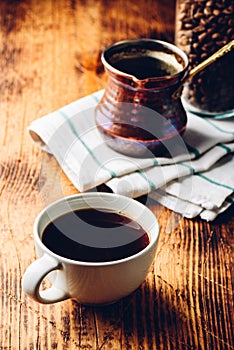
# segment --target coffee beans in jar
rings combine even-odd
[[[188,55],[191,69],[214,53],[223,46],[234,39],[234,0],[177,0],[176,13],[175,43],[179,47]],[[230,116],[234,114],[234,49],[189,80],[189,83],[185,85],[182,97],[186,108],[192,111],[208,115]]]

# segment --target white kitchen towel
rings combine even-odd
[[[141,195],[150,193],[150,196],[165,206],[190,218],[198,215],[207,220],[212,220],[221,212],[233,203],[234,178],[234,118],[222,119],[203,118],[188,113],[188,124],[178,151],[174,155],[171,149],[171,157],[160,157],[138,158],[130,157],[119,153],[108,147],[96,128],[95,119],[95,108],[104,91],[99,91],[76,101],[32,122],[28,129],[33,140],[44,150],[54,155],[63,170],[74,185],[81,192],[96,188],[98,185],[105,184],[114,192],[135,198]]]

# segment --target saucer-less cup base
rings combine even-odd
[[[64,198],[51,204],[40,213],[36,219],[34,225],[34,239],[38,257],[27,269],[23,277],[22,284],[23,289],[30,297],[39,302],[45,304],[53,303],[70,298],[76,298],[78,302],[85,304],[98,305],[112,303],[128,295],[138,288],[145,279],[155,256],[157,243],[159,234],[159,228],[157,220],[154,214],[146,207],[142,204],[132,199],[122,196],[114,194],[93,192],[95,193],[79,194]],[[149,245],[137,254],[128,257],[124,259],[108,262],[84,262],[71,260],[57,255],[52,252],[42,243],[41,238],[44,230],[48,223],[55,218],[72,210],[77,210],[83,208],[110,209],[119,213],[126,215],[139,223],[148,234],[150,239]],[[44,278],[48,278],[52,284],[51,288],[45,290],[41,290],[41,285]]]

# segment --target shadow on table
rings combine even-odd
[[[151,349],[155,348],[155,344],[159,345],[164,344],[165,350],[171,344],[175,349],[179,349],[179,343],[183,337],[183,329],[188,328],[188,320],[186,314],[182,312],[181,301],[181,295],[175,291],[170,295],[161,289],[156,290],[150,287],[145,281],[142,286],[129,296],[116,303],[103,307],[90,307],[82,306],[74,300],[72,301],[74,322],[78,328],[82,329],[83,336],[91,336],[90,332],[97,337],[98,349],[116,347],[121,348],[121,344],[125,344],[126,348],[133,349],[144,348],[144,344],[147,344],[147,348]]]

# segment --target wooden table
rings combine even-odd
[[[233,207],[211,224],[200,220],[188,220],[156,204],[150,205],[158,218],[161,228],[160,240],[154,266],[142,286],[135,293],[111,306],[96,308],[79,305],[75,299],[48,306],[39,305],[27,297],[21,290],[21,278],[27,266],[36,258],[32,234],[32,226],[36,216],[45,204],[41,189],[46,189],[48,203],[61,196],[56,183],[62,184],[62,195],[76,193],[75,189],[62,173],[54,159],[37,148],[28,136],[27,127],[33,120],[105,86],[106,78],[100,60],[100,54],[107,45],[122,39],[134,37],[153,37],[173,42],[174,22],[174,1],[138,1],[131,0],[105,1],[31,0],[13,1],[1,0],[0,5],[0,42],[1,54],[0,58],[1,174],[1,201],[0,270],[1,274],[0,289],[0,350],[13,349],[122,349],[127,350],[190,349],[233,350],[233,261],[234,218]]]

